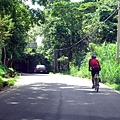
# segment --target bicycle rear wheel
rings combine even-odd
[[[96,90],[98,93],[99,89],[99,86],[97,84],[96,88],[97,86]]]
[[[95,78],[95,82],[94,80],[95,84],[95,89],[98,93],[99,89],[99,78]]]

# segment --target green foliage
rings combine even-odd
[[[8,71],[10,70],[6,67],[8,66],[3,65],[0,61],[0,76],[4,75],[7,71]]]
[[[89,46],[92,46],[91,52],[89,52],[86,56],[85,60],[84,60],[80,69],[80,76],[85,77],[91,78],[90,77],[90,73],[88,71],[88,62],[91,57],[92,54],[95,53],[96,53],[97,57],[100,62],[101,66],[101,73],[100,71],[102,81],[103,83],[107,83],[111,84],[115,83],[116,84],[120,84],[120,64],[117,63],[116,58],[116,45],[114,44],[104,44],[106,43],[102,44],[101,46],[92,44]]]
[[[78,76],[78,66],[71,65],[70,71],[69,74],[73,76]]]
[[[34,5],[36,1],[39,5],[42,5],[46,7],[50,7],[51,5],[52,4],[56,2],[63,1],[71,2],[69,1],[71,0],[39,0],[35,1],[37,0],[32,0],[32,2]]]
[[[14,26],[14,22],[13,24],[12,20],[9,15],[6,15],[2,18],[0,15],[0,46],[3,47],[7,44],[4,43],[8,42],[9,37],[13,34],[10,33],[10,31]]]
[[[15,71],[11,68],[8,68],[8,67],[4,65],[0,62],[0,90],[4,87],[8,85],[9,86],[14,85],[16,81],[17,75],[17,73],[15,77],[14,75],[14,77],[13,76],[8,76],[10,75],[6,73],[10,73],[8,72],[13,71],[11,72]],[[12,77],[13,77],[12,79],[11,77]]]
[[[16,80],[17,79],[13,78],[8,81],[8,85],[10,86],[15,84]]]
[[[58,59],[56,60],[61,61],[67,61],[68,59],[68,57],[63,56]]]
[[[0,83],[3,83],[3,79],[0,75]]]
[[[58,57],[64,56],[68,57],[68,62],[73,60],[77,58],[76,57],[77,53],[80,54],[82,53],[79,51],[84,51],[85,48],[86,50],[86,41],[80,41],[82,42],[75,47],[77,48],[68,49],[64,49],[64,48],[68,48],[73,45],[81,39],[82,35],[80,35],[81,31],[82,24],[82,19],[83,13],[78,9],[81,3],[77,3],[63,2],[55,2],[52,6],[50,10],[46,9],[45,11],[46,21],[43,27],[43,32],[42,32],[44,35],[43,43],[44,45],[44,50],[45,56],[48,52],[51,54],[47,54],[49,60],[52,60],[51,63],[53,63],[53,56],[54,54],[53,49],[61,49],[60,52],[60,56]],[[63,51],[62,49],[63,48]]]
[[[5,0],[1,0],[0,3],[0,24],[2,21],[2,24],[0,26],[0,45],[2,39],[2,47],[5,47],[6,51],[6,59],[10,59],[12,54],[13,57],[12,58],[13,61],[21,59],[24,52],[24,48],[26,47],[26,41],[25,41],[27,38],[27,32],[31,26],[31,25],[33,21],[31,19],[32,15],[31,17],[30,10],[19,0],[11,0],[9,1]],[[1,34],[2,32],[2,36]]]
[[[96,11],[96,9],[98,5],[98,3],[96,2],[87,2],[89,3],[81,4],[81,5],[79,9],[81,11],[86,12],[84,13],[89,13],[91,10],[91,13]]]
[[[120,91],[120,85],[118,84],[111,84],[107,83],[107,85],[116,90]]]
[[[37,34],[43,36],[43,45],[38,49],[34,49],[34,51],[31,49],[27,49],[27,54],[33,54],[37,53],[43,56],[42,59],[47,59],[53,67],[54,59],[54,49],[62,49],[59,55],[60,59],[60,62],[62,62],[61,56],[68,56],[68,61],[79,67],[81,64],[81,62],[84,58],[84,56],[89,49],[88,48],[89,43],[98,43],[100,44],[105,42],[110,42],[112,43],[116,41],[117,21],[117,15],[115,14],[108,19],[105,24],[104,21],[116,8],[117,4],[117,0],[84,0],[84,2],[74,2],[76,3],[68,2],[71,0],[32,0],[33,4],[36,2],[40,5],[46,6],[42,12],[40,9],[31,9],[19,0],[0,0],[0,17],[1,19],[0,23],[5,23],[0,25],[0,33],[4,32],[7,33],[7,38],[4,33],[4,38],[2,41],[6,46],[6,55],[7,59],[11,59],[11,55],[15,57],[12,58],[14,62],[20,60],[27,61],[22,57],[25,55],[24,52],[27,42],[35,42]],[[28,30],[32,27],[35,27],[29,33]],[[100,24],[100,26],[94,33],[94,28],[98,27]],[[39,27],[33,24],[34,23],[41,26]],[[8,38],[8,35],[12,35]],[[0,36],[1,40],[3,36]],[[25,1],[27,0],[22,0]],[[27,35],[28,32],[28,37]]]

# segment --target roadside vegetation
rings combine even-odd
[[[91,74],[88,70],[88,62],[91,57],[91,56],[94,52],[96,54],[98,59],[99,59],[101,66],[101,70],[100,74],[101,78],[101,82],[106,84],[111,87],[119,91],[120,91],[120,66],[119,61],[116,61],[116,44],[109,44],[103,43],[102,45],[90,44],[90,49],[91,49],[90,51],[92,52],[88,52],[86,56],[85,55],[85,59],[82,62],[80,69],[78,71],[78,67],[76,67],[72,66],[69,74],[71,75],[80,77],[85,78],[91,79]]]
[[[17,72],[12,69],[13,68],[8,68],[8,67],[4,65],[0,62],[0,90],[1,90],[5,87],[9,87],[15,84],[15,83],[17,79]]]

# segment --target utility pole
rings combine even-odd
[[[117,62],[119,62],[119,54],[120,42],[120,0],[119,0],[118,7],[118,25],[117,38],[117,44],[116,57]]]
[[[58,50],[56,48],[54,51],[54,71],[55,73],[58,72],[58,60],[57,62],[58,56]]]

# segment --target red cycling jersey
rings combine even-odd
[[[95,58],[91,58],[89,61],[89,67],[94,68],[100,68],[100,66],[99,61]]]

